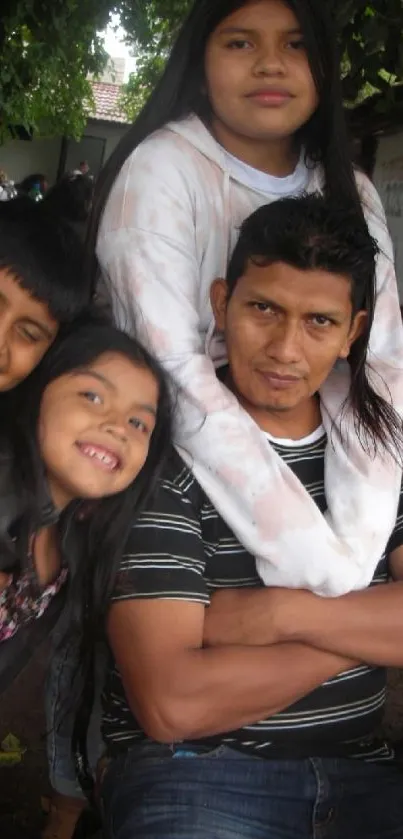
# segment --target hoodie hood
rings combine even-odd
[[[259,181],[260,173],[228,153],[217,141],[199,117],[193,114],[183,119],[169,123],[164,127],[163,131],[172,133],[192,146],[197,156],[201,155],[211,165],[216,169],[218,183],[221,175],[221,185],[220,190],[222,198],[221,216],[228,220],[233,218],[233,207],[240,202],[246,207],[239,219],[239,224],[251,212],[262,204],[277,200],[282,197],[321,190],[322,186],[321,168],[315,167],[308,170],[302,157],[296,169],[289,177],[281,178],[262,174],[263,186]],[[214,334],[214,325],[210,323],[207,334],[205,351],[213,360],[216,365],[224,362],[223,341]],[[222,238],[220,250],[221,267],[218,275],[224,276],[235,243],[232,230],[227,241]]]
[[[165,129],[171,131],[187,140],[193,147],[209,160],[219,166],[225,172],[230,174],[224,149],[215,139],[199,117],[194,114],[181,120],[169,123],[165,127]]]
[[[312,167],[308,172],[308,178],[306,178],[306,168],[303,153],[294,173],[289,176],[283,178],[267,175],[269,190],[250,185],[250,173],[254,172],[253,168],[239,160],[236,166],[231,165],[235,158],[223,148],[213,136],[199,117],[194,114],[177,122],[171,122],[165,128],[180,136],[186,140],[199,152],[222,170],[224,177],[236,181],[249,190],[262,194],[271,194],[273,199],[278,198],[285,194],[296,194],[297,190],[320,191],[323,186],[320,167]],[[249,178],[246,171],[249,170]]]

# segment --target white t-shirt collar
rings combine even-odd
[[[298,440],[286,438],[281,438],[275,437],[267,432],[263,432],[267,438],[271,443],[275,443],[281,446],[294,448],[313,444],[322,438],[326,433],[323,425],[321,424],[317,429],[305,437]]]
[[[224,149],[223,149],[229,172],[232,177],[247,187],[271,195],[275,195],[284,197],[301,193],[307,189],[309,181],[309,171],[305,162],[304,153],[302,153],[299,161],[294,171],[290,175],[282,177],[274,176],[256,169],[237,158]]]

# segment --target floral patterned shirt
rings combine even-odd
[[[0,593],[0,642],[10,639],[23,625],[42,616],[52,600],[60,590],[68,577],[68,568],[62,567],[56,579],[51,583],[45,586],[41,585],[38,579],[34,562],[32,549],[29,556],[29,567],[21,574],[17,572],[10,574],[9,581],[5,588]]]

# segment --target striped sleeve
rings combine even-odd
[[[142,514],[131,531],[126,550],[121,563],[112,600],[139,599],[159,599],[192,601],[208,605],[209,597],[204,577],[206,559],[202,537],[199,512],[186,492],[186,482],[165,480],[161,484],[151,507]]]
[[[396,522],[394,530],[388,543],[387,550],[387,554],[389,554],[394,550],[403,545],[403,485],[402,485],[399,502]]]

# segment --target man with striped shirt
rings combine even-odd
[[[329,601],[305,591],[263,588],[257,573],[255,560],[238,542],[178,454],[173,452],[153,505],[134,526],[117,580],[108,623],[108,635],[114,659],[105,690],[103,732],[110,761],[102,787],[107,829],[113,839],[150,838],[266,839],[397,839],[403,837],[403,778],[393,750],[377,733],[385,700],[385,666],[403,666],[403,585],[397,581],[403,569],[403,502],[391,537],[369,589]],[[401,442],[399,422],[371,388],[365,367],[374,293],[376,246],[355,210],[340,211],[318,196],[282,200],[257,211],[244,225],[225,280],[217,280],[212,286],[212,304],[218,329],[224,334],[229,362],[218,374],[261,429],[265,441],[283,459],[325,513],[324,456],[326,441],[318,392],[337,360],[349,358],[357,433],[378,452],[397,451]]]

